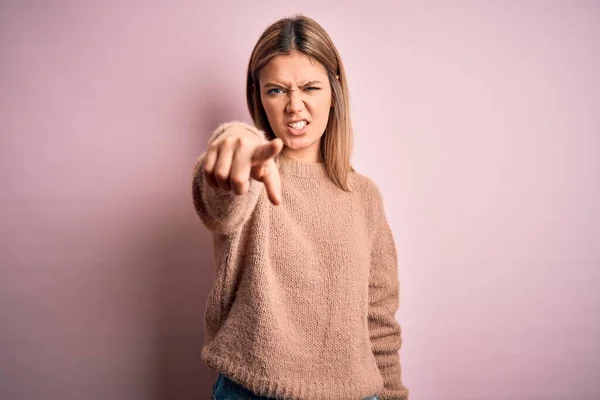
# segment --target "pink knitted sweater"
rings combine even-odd
[[[281,204],[276,207],[269,202],[263,183],[253,180],[247,193],[241,196],[205,185],[202,171],[203,155],[198,158],[193,175],[193,199],[196,210],[205,227],[212,232],[216,267],[216,280],[209,295],[205,311],[205,340],[201,358],[206,364],[259,395],[281,399],[318,400],[357,400],[377,393],[382,400],[406,400],[409,390],[402,384],[399,351],[401,344],[401,329],[394,316],[399,306],[399,287],[396,248],[384,211],[380,191],[371,180],[355,172],[350,175],[351,192],[343,191],[330,180],[323,163],[303,163],[280,155],[277,160],[282,185]],[[263,132],[244,122],[234,121],[218,126],[209,140],[214,140],[232,123],[241,123],[267,141]]]

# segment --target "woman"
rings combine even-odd
[[[201,359],[220,374],[213,388],[213,399],[294,399],[311,400],[408,399],[408,391],[402,383],[399,356],[401,332],[395,317],[399,302],[399,285],[395,244],[384,211],[380,192],[372,181],[354,171],[350,165],[352,139],[347,82],[342,62],[334,45],[325,30],[313,20],[302,15],[277,21],[265,30],[252,52],[248,67],[246,96],[254,126],[237,120],[223,124],[211,134],[207,151],[198,158],[193,177],[193,197],[196,210],[206,228],[212,232],[217,271],[215,283],[209,295],[205,315],[205,341]]]

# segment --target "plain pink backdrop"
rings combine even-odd
[[[600,211],[600,3],[593,1],[505,1],[291,2],[28,1],[2,1],[0,8],[0,398],[8,400],[71,399],[177,400],[207,399],[216,374],[201,363],[204,305],[214,277],[210,239],[193,210],[190,182],[194,158],[204,150],[207,136],[218,123],[235,118],[249,120],[244,101],[245,68],[250,52],[263,29],[278,18],[300,12],[317,19],[333,37],[347,67],[356,135],[354,167],[380,184],[400,257],[403,377],[415,400],[579,400],[600,398]]]

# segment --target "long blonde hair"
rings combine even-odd
[[[340,55],[328,34],[316,21],[306,16],[299,14],[291,17],[283,18],[273,23],[262,33],[253,50],[248,64],[246,90],[246,95],[248,110],[255,125],[266,133],[268,138],[274,139],[275,135],[268,121],[260,96],[260,89],[258,79],[261,70],[274,56],[290,54],[294,50],[302,53],[317,61],[326,69],[333,97],[327,126],[321,140],[320,152],[329,176],[335,184],[344,190],[350,191],[349,174],[353,169],[350,162],[353,145],[353,133],[350,115],[350,103],[346,75]]]

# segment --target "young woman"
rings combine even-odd
[[[248,67],[246,92],[248,108],[254,124],[237,121],[223,123],[211,134],[207,150],[198,158],[193,177],[193,200],[199,217],[212,234],[217,267],[216,280],[208,298],[205,317],[205,343],[202,350],[202,361],[220,373],[213,387],[213,400],[252,399],[350,400],[359,399],[403,400],[408,398],[408,391],[402,382],[399,355],[401,331],[395,316],[400,301],[396,248],[384,211],[380,191],[370,179],[354,171],[350,164],[352,134],[347,83],[343,65],[333,42],[322,27],[310,18],[301,15],[276,21],[265,30],[252,52]]]

